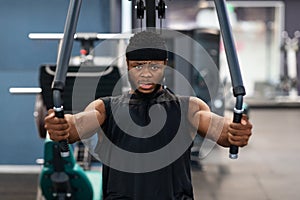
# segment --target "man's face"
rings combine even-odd
[[[139,92],[146,93],[150,93],[154,91],[156,87],[157,84],[160,84],[163,78],[166,61],[147,61],[141,61],[127,60],[129,75],[129,80],[133,88],[133,89],[137,89]]]

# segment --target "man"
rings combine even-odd
[[[45,126],[52,140],[57,141],[65,139],[72,143],[91,136],[96,132],[100,132],[96,152],[104,159],[103,172],[103,199],[161,200],[174,199],[194,199],[190,171],[190,152],[191,142],[194,137],[193,133],[197,133],[204,137],[208,137],[222,146],[227,147],[234,145],[241,147],[247,145],[252,129],[252,125],[245,114],[240,124],[232,123],[231,120],[212,113],[207,105],[201,100],[195,97],[187,97],[177,96],[161,85],[167,61],[167,51],[164,41],[156,33],[144,31],[136,34],[132,37],[126,51],[128,71],[128,76],[132,89],[126,94],[115,97],[107,97],[96,100],[89,104],[83,112],[73,115],[65,115],[64,119],[56,118],[52,109],[49,110],[48,115],[45,119]],[[105,144],[104,138],[108,138],[112,145],[127,152],[133,152],[135,157],[128,156],[124,159],[110,147]],[[154,154],[150,161],[143,158]],[[142,158],[135,155],[142,155]],[[114,165],[115,161],[119,164]],[[100,127],[102,131],[98,131]]]

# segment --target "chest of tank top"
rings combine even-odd
[[[182,106],[177,99],[152,99],[148,100],[142,99],[128,99],[124,100],[118,99],[112,99],[110,103],[110,108],[106,110],[110,112],[107,115],[107,121],[104,130],[107,137],[116,145],[125,150],[138,153],[144,153],[154,151],[161,148],[169,143],[179,131],[179,127],[182,122]]]

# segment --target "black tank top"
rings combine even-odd
[[[115,97],[110,97],[100,98],[104,101],[106,112],[106,119],[102,127],[104,133],[111,143],[126,151],[137,153],[146,153],[159,150],[170,144],[179,132],[185,136],[187,141],[192,141],[190,131],[196,131],[192,129],[187,119],[187,115],[189,98],[176,96],[166,89],[148,95],[138,94],[128,94]],[[114,168],[107,163],[103,165],[103,188],[102,188],[104,200],[126,199],[135,200],[188,200],[193,199],[193,190],[191,181],[190,166],[190,153],[191,143],[184,149],[178,147],[171,149],[169,153],[180,151],[179,156],[170,163],[160,168],[143,172],[128,172]],[[166,114],[166,119],[161,129],[155,134],[149,136],[145,129],[141,128],[155,122],[155,116],[149,116],[149,109],[156,104],[160,105],[157,109],[164,109]],[[125,121],[122,125],[118,125],[118,120],[128,116],[128,114],[136,125],[128,129],[135,133],[133,134],[127,134],[123,126],[128,125]],[[96,152],[111,152],[100,142],[97,143]],[[126,162],[137,162],[139,161],[127,160]],[[125,106],[125,110],[119,109]],[[170,157],[165,156],[166,160]],[[154,158],[152,162],[156,162]]]

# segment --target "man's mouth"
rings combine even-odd
[[[153,88],[155,84],[154,84],[150,82],[139,82],[139,88],[141,89],[148,90]]]

